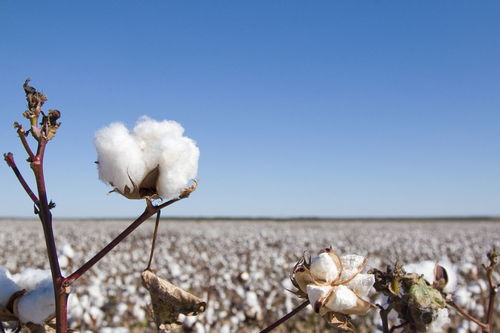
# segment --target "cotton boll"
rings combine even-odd
[[[12,295],[17,291],[21,290],[23,288],[21,288],[10,278],[7,270],[2,267],[0,267],[0,307],[2,307],[6,305]]]
[[[105,128],[98,131],[95,136],[95,143],[98,154],[99,178],[113,185],[120,192],[130,198],[137,199],[145,196],[157,194],[162,198],[166,198],[179,196],[191,180],[195,178],[198,166],[199,150],[194,141],[182,135],[184,131],[181,125],[174,121],[156,121],[147,117],[142,117],[130,133],[123,124],[114,123]],[[128,195],[125,186],[130,190],[141,188],[145,191]],[[146,179],[145,185],[141,183]]]
[[[317,279],[325,281],[330,282],[334,280],[338,277],[339,271],[335,263],[332,258],[328,253],[324,252],[312,258],[311,262],[310,271],[313,276]]]
[[[98,155],[98,160],[99,178],[104,181],[110,184],[121,191],[124,191],[126,185],[131,190],[134,186],[132,180],[137,186],[146,174],[146,168],[141,149],[138,146],[135,138],[131,136],[127,128],[121,123],[113,123],[108,126],[96,132],[94,141]]]
[[[55,312],[55,305],[53,285],[51,280],[47,279],[37,284],[36,288],[28,292],[17,300],[15,306],[18,317],[22,323],[27,323],[42,324],[50,316]]]

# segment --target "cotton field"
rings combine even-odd
[[[161,222],[152,268],[162,277],[207,301],[207,310],[198,317],[181,316],[179,332],[257,332],[296,307],[302,301],[285,289],[294,289],[288,277],[298,258],[308,249],[312,254],[331,245],[338,253],[353,253],[369,257],[368,266],[384,269],[386,265],[397,261],[406,264],[428,260],[449,262],[458,275],[455,302],[477,316],[484,314],[484,300],[488,291],[480,265],[486,262],[486,254],[493,246],[500,247],[500,223],[484,221],[420,222],[303,221],[174,221],[166,220]],[[140,274],[146,267],[151,244],[153,221],[148,221],[131,235],[75,284],[70,301],[69,315],[72,329],[84,332],[149,332],[154,330],[149,307],[149,295],[141,283]],[[70,273],[110,241],[132,221],[72,220],[55,222],[55,230],[62,268],[65,273]],[[30,268],[48,269],[41,225],[38,221],[0,220],[0,265],[14,275]],[[324,332],[332,331],[309,307],[275,330],[277,332]],[[380,323],[377,310],[372,310],[366,317],[354,318],[360,332],[378,332],[377,327]],[[478,327],[462,320],[450,309],[451,319],[450,329],[454,332],[476,332]],[[375,295],[371,295],[372,302],[382,302]],[[497,324],[500,316],[500,307],[497,306]]]

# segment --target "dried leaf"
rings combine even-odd
[[[350,317],[339,313],[331,312],[329,312],[322,316],[330,325],[335,327],[341,330],[349,332],[354,332],[354,326],[351,321]]]
[[[205,311],[207,304],[197,297],[187,292],[165,280],[159,277],[150,270],[146,270],[141,273],[143,284],[150,293],[152,301],[153,310],[156,324],[159,330],[168,330],[174,327],[178,324],[177,318],[179,314],[190,315],[197,315]]]

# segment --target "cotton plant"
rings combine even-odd
[[[0,269],[0,331],[4,330],[1,321],[23,325],[28,323],[42,326],[55,316],[55,328],[58,333],[68,332],[68,298],[78,279],[90,269],[139,226],[156,214],[156,221],[152,247],[146,271],[154,275],[150,267],[153,253],[161,210],[166,207],[189,196],[197,187],[198,183],[195,179],[198,167],[199,150],[194,141],[184,135],[184,128],[178,123],[171,120],[156,121],[144,115],[130,132],[122,123],[116,122],[96,132],[95,140],[99,178],[112,186],[114,191],[130,199],[144,199],[146,203],[144,212],[113,240],[81,266],[69,274],[65,274],[61,268],[67,269],[74,254],[71,244],[66,244],[58,250],[54,238],[52,223],[52,211],[55,207],[55,203],[48,199],[44,174],[44,157],[47,145],[54,139],[61,124],[60,119],[62,115],[59,110],[51,109],[45,112],[41,109],[47,100],[47,96],[29,85],[29,78],[23,85],[29,109],[21,114],[28,120],[29,129],[25,129],[22,124],[15,122],[14,126],[27,156],[27,160],[33,172],[37,191],[32,190],[17,166],[12,153],[4,153],[4,159],[33,203],[35,213],[39,218],[42,225],[46,244],[50,273],[44,272],[42,280],[40,273],[32,270],[18,276],[19,281],[13,280],[7,271]],[[38,281],[37,285],[26,286],[27,281],[34,281]],[[29,137],[35,141],[36,149],[32,149]],[[162,297],[169,300],[169,294]],[[157,290],[150,286],[149,290]],[[185,313],[176,309],[177,313]]]
[[[455,301],[458,295],[453,295],[457,288],[458,277],[455,267],[448,261],[424,261],[405,265],[397,264],[387,267],[386,271],[375,269],[371,270],[376,280],[374,286],[376,290],[386,296],[386,304],[379,305],[384,333],[400,328],[405,332],[424,332],[437,333],[446,331],[451,321],[449,317],[449,309],[453,309],[466,319],[473,322],[484,332],[493,332],[496,293],[498,286],[494,281],[493,273],[498,263],[499,257],[497,252],[493,249],[488,255],[489,265],[483,265],[490,289],[487,314],[484,321],[471,315],[461,308]],[[392,311],[396,312],[400,323],[389,329],[388,315]]]

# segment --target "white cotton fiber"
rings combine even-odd
[[[0,267],[0,308],[5,306],[9,300],[12,295],[17,291],[22,289],[11,279],[9,272],[5,269],[6,268]]]
[[[310,271],[315,278],[323,281],[330,282],[334,280],[338,277],[339,271],[336,264],[328,253],[324,252],[312,258],[311,262]]]
[[[142,116],[132,131],[128,131],[123,124],[114,123],[98,131],[95,136],[95,143],[98,155],[99,178],[111,184],[120,191],[124,191],[125,184],[132,190],[133,186],[131,180],[138,186],[146,175],[157,167],[159,168],[159,177],[156,186],[159,197],[168,198],[178,196],[188,184],[197,174],[199,150],[194,141],[183,135],[184,130],[180,124],[174,121],[158,121]]]
[[[26,294],[19,298],[16,305],[19,319],[24,323],[42,324],[45,320],[55,312],[55,305],[53,285],[49,276],[49,279],[42,281],[37,284],[36,288],[29,291]]]
[[[12,275],[12,278],[17,284],[20,288],[27,290],[31,290],[36,288],[41,283],[47,280],[51,282],[51,274],[50,270],[45,270],[28,268],[24,271],[20,273]]]
[[[95,133],[95,144],[98,155],[98,162],[99,178],[104,181],[109,183],[123,192],[125,187],[134,188],[131,179],[138,185],[141,179],[145,176],[145,162],[143,158],[141,149],[138,147],[136,139],[131,135],[126,127],[120,123],[113,123]]]

